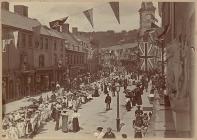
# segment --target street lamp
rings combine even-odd
[[[117,80],[115,84],[117,95],[117,116],[116,120],[117,124],[117,132],[121,131],[120,130],[120,123],[119,110],[119,98],[120,86]]]

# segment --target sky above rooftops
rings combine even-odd
[[[70,25],[70,32],[72,27],[78,27],[78,30],[87,32],[92,31],[102,31],[113,30],[117,32],[124,30],[128,31],[129,30],[138,29],[139,27],[139,14],[138,10],[140,9],[141,5],[141,1],[136,1],[121,0],[120,3],[120,23],[119,25],[117,21],[111,8],[109,4],[105,1],[100,0],[100,1],[95,0],[91,1],[86,0],[82,2],[82,0],[77,0],[73,1],[69,0],[64,2],[63,1],[53,2],[47,1],[49,2],[36,1],[32,2],[10,2],[10,10],[13,11],[14,4],[15,5],[23,5],[28,6],[28,11],[29,17],[38,19],[41,23],[41,24],[49,26],[49,22],[54,20],[68,16],[69,16],[68,20],[67,21]],[[90,24],[86,18],[83,14],[83,10],[84,11],[91,8],[93,8],[94,28],[95,29],[92,28]],[[159,19],[158,25],[160,26],[160,18],[158,14],[158,6],[157,2],[153,2],[153,3],[156,8],[156,18]]]

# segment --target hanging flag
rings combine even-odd
[[[18,31],[14,31],[13,33],[14,39],[15,48],[17,48],[18,38],[18,34],[19,32]]]
[[[89,9],[83,12],[86,17],[90,23],[92,27],[93,28],[94,28],[93,19],[93,8],[91,9]]]
[[[52,29],[56,29],[58,26],[62,26],[68,18],[69,17],[64,17],[66,18],[63,18],[49,22],[49,24]]]
[[[119,10],[119,2],[109,2],[109,3],[111,7],[118,22],[120,24]]]
[[[36,26],[32,27],[33,33],[34,46],[35,48],[39,47],[40,41],[40,33],[41,25]]]
[[[156,49],[158,48],[151,43],[147,42],[141,42],[138,44],[139,52],[138,57],[139,57],[141,61],[139,63],[141,71],[142,70],[146,70],[144,71],[148,70],[153,69],[155,65],[155,59],[157,58],[156,53]]]

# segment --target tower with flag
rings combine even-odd
[[[154,7],[152,2],[142,2],[141,7],[139,10],[140,18],[140,27],[138,37],[138,57],[140,61],[139,66],[140,70],[147,71],[145,72],[149,71],[154,70],[157,64],[157,61],[159,57],[159,49],[156,44],[154,36],[157,29],[159,28],[155,23],[159,21],[155,18],[155,12],[156,8]]]

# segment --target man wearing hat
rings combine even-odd
[[[137,105],[142,105],[142,100],[141,96],[143,93],[143,92],[140,87],[140,83],[138,81],[137,88],[135,90],[136,95],[135,93],[136,101]]]
[[[68,110],[65,108],[64,108],[61,113],[62,117],[62,131],[66,133],[68,132]]]

